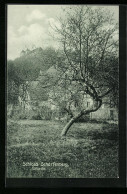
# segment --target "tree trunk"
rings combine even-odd
[[[71,118],[69,122],[66,124],[61,133],[62,138],[64,135],[65,137],[67,133],[72,124],[80,117],[84,114],[82,113],[79,114],[75,117]]]
[[[92,108],[88,110],[89,109],[80,112],[78,115],[70,119],[70,121],[66,124],[61,133],[61,136],[64,137],[65,137],[69,129],[74,122],[83,115],[85,115],[89,113],[97,111],[101,106],[102,104],[102,100],[100,99],[98,99],[97,104],[96,104],[94,109],[92,109]]]

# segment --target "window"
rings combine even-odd
[[[87,102],[87,107],[91,106],[90,105],[90,102]]]

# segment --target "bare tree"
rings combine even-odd
[[[87,95],[94,100],[92,106],[87,108],[78,103],[76,115],[70,108],[66,107],[66,110],[70,113],[72,117],[66,125],[62,131],[61,136],[65,136],[73,123],[82,116],[96,111],[101,107],[104,97],[115,90],[118,90],[118,25],[114,22],[111,14],[105,10],[98,8],[87,6],[70,6],[66,11],[66,15],[65,19],[60,18],[61,29],[56,27],[55,28],[59,35],[59,40],[61,41],[65,57],[66,57],[66,64],[63,68],[62,63],[58,70],[64,73],[60,77],[60,81],[56,83],[61,85],[61,89],[66,84],[68,96],[66,101],[71,102],[78,96],[78,101],[81,102],[81,96],[83,97]]]

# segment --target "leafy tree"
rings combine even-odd
[[[19,90],[20,81],[16,73],[15,67],[14,66],[14,62],[11,60],[10,59],[7,63],[7,94],[8,104],[17,104],[18,100],[19,91],[18,88]]]
[[[38,101],[45,100],[47,100],[48,96],[47,90],[43,88],[42,89],[42,84],[39,83],[44,82],[46,82],[51,76],[52,78],[52,69],[48,72],[47,72],[50,67],[55,64],[56,59],[56,53],[54,49],[52,48],[47,48],[43,50],[42,48],[36,48],[32,50],[27,49],[26,51],[22,51],[20,57],[15,59],[14,61],[8,61],[8,89],[8,102],[18,102],[18,96],[20,96],[20,97],[24,103],[24,105],[27,100],[28,91],[29,93],[30,91],[31,96]],[[37,82],[37,85],[33,83],[31,82]]]

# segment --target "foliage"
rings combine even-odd
[[[18,96],[19,94],[18,88],[20,83],[20,79],[19,81],[17,74],[16,76],[16,71],[14,66],[14,62],[10,60],[9,60],[7,64],[7,97],[8,99],[7,103],[10,104],[16,104],[18,100]]]
[[[30,97],[32,101],[37,101],[38,103],[42,101],[47,101],[48,99],[49,94],[48,96],[48,91],[45,87],[44,89],[43,86],[39,80],[39,82],[35,83],[37,82],[30,82],[29,85],[28,90]]]
[[[10,118],[14,120],[25,120],[23,119],[32,120],[49,120],[54,119],[53,114],[53,112],[50,107],[49,107],[45,105],[38,107],[40,106],[34,106],[36,105],[32,106],[33,107],[29,110],[23,110],[25,109],[20,106],[14,106],[10,104],[10,106],[9,104],[7,109],[8,115],[8,119],[10,119]]]
[[[9,78],[13,84],[12,90],[9,84],[8,97],[11,101],[17,101],[13,98],[20,95],[19,88],[22,87],[22,100],[25,102],[28,90],[33,99],[38,103],[41,101],[47,101],[49,98],[61,111],[66,113],[73,120],[68,127],[67,131],[70,126],[84,115],[89,115],[89,113],[97,111],[101,106],[106,95],[111,99],[115,106],[118,106],[118,24],[112,19],[112,15],[105,10],[85,5],[83,6],[70,6],[65,10],[65,17],[59,19],[60,27],[55,29],[59,36],[58,37],[62,47],[57,51],[52,48],[48,48],[44,49],[40,48],[36,48],[32,50],[28,50],[20,57],[10,62],[10,67],[8,68],[9,74]],[[86,96],[94,101],[93,102],[90,107],[86,107]],[[43,112],[33,115],[33,119],[40,119]],[[44,113],[47,119],[51,118],[50,113],[46,112],[43,106]],[[33,87],[32,82],[38,82]],[[16,90],[14,86],[16,86],[18,92],[16,96]],[[14,79],[12,75],[14,71]]]
[[[27,51],[22,55],[18,58],[17,58],[13,61],[9,60],[7,65],[8,81],[8,86],[7,90],[8,94],[8,103],[11,104],[17,104],[18,102],[18,97],[20,96],[23,101],[26,101],[27,91],[29,91],[32,97],[36,100],[40,101],[47,100],[48,96],[46,89],[43,89],[42,84],[39,84],[43,82],[43,86],[44,84],[45,79],[46,75],[46,72],[50,67],[56,63],[56,54],[55,50],[51,48],[47,48],[44,50],[40,48],[37,48],[31,51],[27,49]],[[38,82],[37,87],[32,86],[32,82]],[[39,78],[40,69],[43,73],[43,76],[42,74]],[[40,79],[41,76],[41,81]]]

